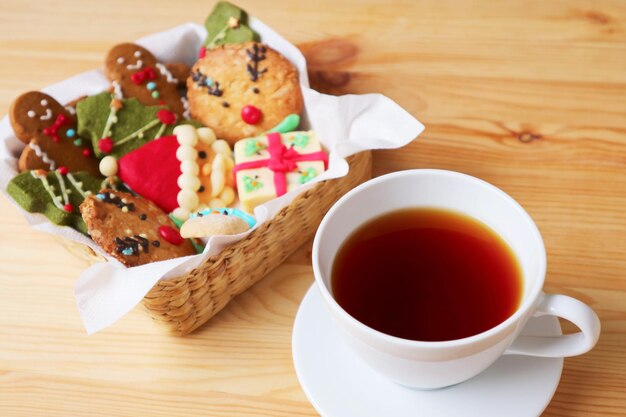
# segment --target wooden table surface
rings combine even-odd
[[[594,307],[604,325],[598,346],[586,355],[566,360],[562,380],[545,416],[626,416],[626,1],[401,1],[390,5],[382,1],[240,1],[241,5],[301,47],[308,56],[313,84],[323,91],[337,93],[383,92],[414,114],[428,127],[422,137],[403,150],[376,152],[374,170],[377,175],[401,169],[429,167],[456,170],[483,178],[508,192],[530,212],[544,235],[549,261],[546,291],[572,295]],[[83,331],[73,299],[73,283],[86,264],[68,253],[54,238],[30,229],[17,211],[4,199],[0,199],[0,416],[316,416],[298,384],[291,359],[291,330],[298,304],[312,281],[309,243],[303,247],[282,266],[236,300],[206,326],[188,338],[170,337],[139,307],[109,329],[89,338]],[[0,112],[5,115],[12,99],[22,92],[38,88],[100,65],[106,52],[114,43],[130,40],[189,21],[202,22],[212,6],[212,1],[186,1],[183,6],[161,1],[90,1],[77,2],[0,0]]]

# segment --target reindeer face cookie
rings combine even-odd
[[[42,92],[29,92],[20,96],[12,103],[9,113],[11,124],[17,138],[27,144],[19,160],[18,165],[20,171],[39,169],[51,171],[63,166],[71,172],[83,171],[95,175],[99,175],[98,162],[94,157],[90,142],[81,138],[77,135],[76,120],[72,114],[52,97]]]
[[[257,136],[273,128],[291,114],[298,114],[302,111],[303,101],[296,69],[286,58],[266,45],[254,42],[238,44],[223,45],[207,51],[204,57],[195,64],[187,81],[189,106],[192,117],[212,129],[218,137],[227,140],[231,145],[240,138]]]
[[[133,97],[145,105],[153,105],[164,104],[180,117],[185,117],[185,101],[178,93],[177,86],[180,82],[170,71],[167,66],[159,62],[147,49],[132,43],[123,43],[115,46],[110,50],[105,60],[105,75],[114,83],[114,87],[119,86],[124,97]],[[177,74],[184,74],[188,72],[179,64],[176,68]]]

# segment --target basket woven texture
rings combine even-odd
[[[166,325],[170,332],[177,335],[186,335],[201,326],[226,306],[230,300],[250,287],[279,265],[300,246],[313,236],[323,217],[333,204],[348,191],[371,177],[371,152],[367,151],[351,156],[347,160],[350,165],[349,173],[344,177],[318,183],[312,188],[295,198],[290,205],[282,209],[273,219],[265,223],[251,233],[245,238],[206,260],[203,264],[186,275],[159,281],[143,299],[143,303],[154,319]],[[80,244],[81,250],[71,250],[76,254],[92,263],[103,260],[86,246]]]

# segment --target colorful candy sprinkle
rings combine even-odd
[[[67,175],[69,171],[67,167],[65,166],[61,166],[58,168],[58,172],[62,175]]]
[[[148,90],[154,90],[156,87],[156,83],[151,81],[152,82],[148,82],[146,86]]]
[[[70,138],[74,137],[76,133],[75,130],[70,128],[66,132],[67,137]]]

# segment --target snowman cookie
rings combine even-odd
[[[303,106],[303,100],[296,68],[283,56],[268,46],[257,42],[245,42],[247,43],[222,45],[210,50],[192,67],[191,74],[187,80],[189,107],[192,117],[212,129],[218,137],[227,140],[232,146],[237,140],[247,137],[257,136],[273,128],[291,114],[300,114]]]

